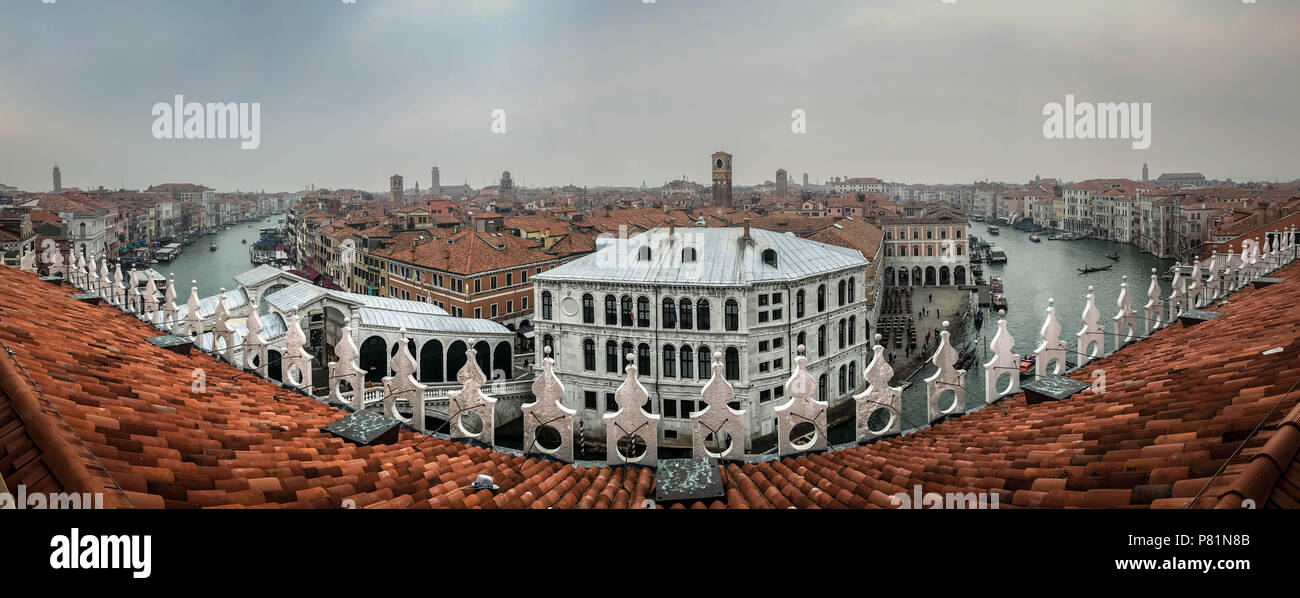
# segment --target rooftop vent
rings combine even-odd
[[[1031,381],[1024,383],[1021,387],[1025,394],[1027,404],[1031,405],[1048,401],[1057,401],[1065,399],[1086,389],[1090,388],[1090,384],[1062,376],[1054,375],[1038,377]]]
[[[657,480],[655,499],[659,502],[667,502],[683,500],[700,501],[723,497],[725,494],[717,462],[708,458],[688,458],[686,459],[663,459],[658,462]]]
[[[189,355],[191,349],[193,345],[193,341],[189,338],[173,335],[164,335],[146,339],[149,343],[181,355]]]
[[[1285,281],[1287,279],[1272,277],[1261,277],[1253,280],[1254,287],[1258,289]]]
[[[92,305],[99,305],[101,298],[98,294],[92,293],[83,293],[81,294],[76,294],[71,296],[72,299]]]
[[[367,446],[373,444],[391,444],[397,441],[401,422],[377,410],[362,410],[341,418],[322,428],[322,430],[361,446]]]
[[[1191,326],[1217,318],[1223,315],[1221,312],[1216,312],[1201,310],[1188,310],[1181,313],[1178,317],[1182,324],[1186,327]]]

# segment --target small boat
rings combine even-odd
[[[990,264],[1005,263],[1008,261],[1005,251],[997,247],[990,249],[987,260]]]
[[[1080,273],[1084,274],[1101,271],[1110,270],[1114,265],[1108,265],[1103,267],[1096,267],[1086,266],[1083,268],[1078,268]]]
[[[1021,378],[1029,377],[1035,375],[1036,355],[1030,354],[1018,364]]]
[[[1163,280],[1168,281],[1172,281],[1174,277],[1173,274],[1167,273],[1166,273],[1161,276],[1162,281]]]
[[[999,235],[1000,233],[1000,228],[997,226],[989,226],[988,229],[989,234],[995,235]]]
[[[215,251],[217,250],[217,246],[214,242],[213,244],[210,244],[210,251],[216,252]]]
[[[1036,234],[1032,234],[1029,236],[1029,240],[1033,242],[1041,242],[1041,239],[1042,240],[1040,236]]]
[[[1063,240],[1064,236],[1060,234],[1052,234],[1054,235],[1050,235],[1048,239],[1054,241]]]
[[[1116,253],[1111,253],[1104,256],[1109,259],[1117,261],[1120,259],[1119,255]]]
[[[241,243],[244,244],[248,243],[247,242],[247,240],[245,239],[241,239]]]

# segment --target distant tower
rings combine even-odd
[[[1149,182],[1149,176],[1148,165],[1144,162],[1142,170],[1142,182]]]
[[[404,186],[402,176],[395,174],[390,177],[390,201],[395,205],[404,205]]]
[[[432,194],[437,195],[441,194],[439,167],[435,166],[431,170],[432,185],[430,189]]]
[[[778,169],[776,172],[776,193],[777,197],[787,197],[787,172],[783,169]]]
[[[712,154],[712,205],[716,207],[732,207],[732,155],[725,152],[718,151]]]
[[[806,171],[802,176],[803,186],[806,187],[809,185],[809,175]]]
[[[61,173],[60,168],[56,162],[53,168],[53,191],[57,193],[62,191],[61,178]]]
[[[502,199],[509,200],[513,199],[513,182],[509,171],[504,171],[500,181],[500,196]]]

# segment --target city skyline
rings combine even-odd
[[[684,176],[703,185],[710,179],[705,156],[718,149],[736,155],[735,184],[745,186],[772,180],[778,167],[823,181],[835,176],[866,176],[915,184],[1026,180],[1036,175],[1072,180],[1100,177],[1138,178],[1142,162],[1161,172],[1201,171],[1213,179],[1285,181],[1300,176],[1288,159],[1299,150],[1288,100],[1300,86],[1290,73],[1295,34],[1286,27],[1300,7],[1275,3],[1094,2],[1081,9],[1057,2],[955,3],[828,3],[791,10],[789,3],[755,2],[752,11],[737,11],[728,3],[589,3],[467,2],[437,4],[238,2],[198,5],[141,2],[124,8],[70,1],[6,7],[4,12],[29,24],[0,42],[7,55],[24,57],[0,78],[12,95],[0,102],[0,182],[31,191],[50,189],[53,162],[64,167],[63,187],[143,188],[159,182],[192,181],[224,191],[347,187],[381,191],[394,172],[425,189],[430,166],[440,166],[443,185],[488,186],[506,169],[528,187],[658,185]],[[198,102],[256,102],[261,104],[261,147],[243,151],[235,141],[155,139],[150,108],[177,95]],[[1151,149],[1134,150],[1126,140],[1045,139],[1042,107],[1072,95],[1085,102],[1150,102],[1153,116]],[[806,133],[791,132],[796,109],[806,114]],[[497,109],[505,110],[506,133],[493,133]]]

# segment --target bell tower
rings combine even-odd
[[[712,154],[712,205],[716,207],[732,207],[732,155],[725,152],[720,151]]]

